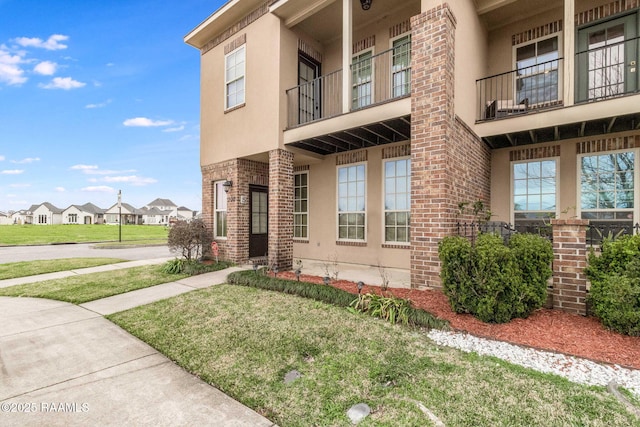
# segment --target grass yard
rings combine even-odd
[[[114,258],[69,258],[65,259],[42,260],[19,262],[0,264],[0,280],[36,275],[55,272],[79,269],[83,268],[124,262],[126,260]]]
[[[57,243],[77,243],[92,242],[119,241],[119,227],[110,225],[81,225],[69,224],[67,225],[14,225],[0,226],[0,246],[13,245],[35,245]],[[122,225],[122,242],[141,241],[149,243],[167,243],[168,230],[165,226]]]
[[[285,294],[240,286],[222,285],[172,298],[109,316],[110,320],[147,342],[189,371],[282,426],[351,426],[345,412],[354,404],[364,402],[372,408],[372,414],[358,426],[420,426],[431,425],[420,405],[429,409],[447,426],[510,426],[533,425],[556,426],[636,426],[640,424],[616,399],[601,387],[590,387],[574,384],[562,378],[515,366],[491,357],[482,357],[436,346],[422,331],[391,324],[363,315],[351,314],[345,309]],[[302,378],[288,384],[283,383],[284,374],[294,369],[302,373]]]
[[[81,275],[64,278],[8,287],[0,289],[0,296],[33,297],[53,299],[78,304],[127,292],[138,289],[179,280],[187,276],[186,274],[168,274],[162,272],[162,265],[151,265],[104,272]]]

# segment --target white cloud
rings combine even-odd
[[[42,61],[35,66],[33,70],[36,73],[42,75],[51,75],[55,74],[56,71],[58,66],[56,63],[49,61]]]
[[[92,192],[103,192],[112,193],[115,191],[112,187],[106,186],[88,186],[90,187],[85,187],[81,189],[81,191]]]
[[[40,84],[39,87],[46,89],[59,89],[68,90],[82,87],[86,85],[86,83],[80,82],[69,77],[54,77],[50,83],[46,84]]]
[[[111,98],[106,101],[101,103],[92,104],[88,104],[84,107],[88,109],[98,108],[102,108],[106,106],[112,102]]]
[[[24,47],[30,47],[43,48],[47,50],[60,50],[68,48],[66,44],[60,43],[69,39],[67,35],[53,34],[45,41],[39,38],[19,37],[15,39],[15,42]]]
[[[184,130],[184,125],[181,125],[181,126],[169,128],[163,129],[163,132],[176,132]]]
[[[73,170],[80,170],[85,171],[90,170],[94,170],[98,169],[98,166],[96,165],[89,165],[80,164],[72,166],[68,169]]]
[[[158,181],[153,178],[147,178],[141,177],[134,175],[129,176],[109,176],[104,178],[103,181],[109,183],[126,183],[130,184],[134,186],[144,186],[150,184],[156,183]]]
[[[12,160],[11,163],[18,164],[29,164],[35,162],[40,161],[40,158],[36,157],[34,158],[25,158],[21,160],[15,161],[17,160]]]
[[[31,187],[31,184],[25,183],[18,183],[14,184],[10,184],[9,187],[14,188],[27,188]]]
[[[131,127],[153,127],[173,125],[171,124],[175,123],[171,120],[153,120],[148,118],[142,117],[135,117],[137,118],[126,119],[123,123],[124,126]]]
[[[5,156],[1,155],[0,156],[0,161],[4,161],[5,160]]]
[[[58,192],[64,192],[66,191],[64,187],[55,187],[55,191]]]
[[[14,175],[21,174],[25,171],[16,169],[14,170],[6,170],[0,171],[0,174],[10,175]]]
[[[11,205],[28,206],[28,202],[25,200],[12,200],[8,202]]]
[[[23,75],[25,71],[21,68],[20,64],[24,62],[22,57],[19,55],[12,55],[7,49],[5,45],[0,45],[0,82],[3,82],[9,85],[19,85],[29,80]]]

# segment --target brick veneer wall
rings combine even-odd
[[[247,261],[249,252],[249,223],[250,219],[249,190],[249,185],[269,186],[269,164],[243,159],[234,159],[225,162],[201,167],[202,175],[202,211],[203,219],[213,234],[214,214],[214,193],[213,182],[227,179],[231,180],[233,184],[227,195],[227,239],[216,239],[219,245],[221,258],[240,263]]]
[[[293,261],[293,204],[294,194],[293,161],[293,153],[280,149],[269,151],[269,201],[268,224],[269,233],[268,242],[268,251],[269,265],[278,267],[281,271],[291,269]]]
[[[571,312],[582,315],[586,315],[586,293],[587,279],[582,270],[586,267],[586,227],[590,221],[579,219],[555,219],[551,221],[553,229],[553,250],[554,254],[553,269],[553,308]]]
[[[444,237],[453,233],[458,214],[458,203],[483,200],[488,208],[490,197],[490,150],[455,114],[454,106],[455,18],[445,2],[433,9],[411,18],[412,40],[412,100],[411,155],[412,167],[411,190],[411,282],[413,287],[440,287],[440,262],[438,256],[438,242]]]

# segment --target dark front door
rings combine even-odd
[[[268,193],[266,187],[252,187],[250,189],[250,223],[249,246],[249,257],[267,256],[268,252]]]
[[[320,80],[318,80],[320,73],[320,64],[301,54],[299,57],[299,97],[299,123],[302,124],[321,118],[320,103]]]

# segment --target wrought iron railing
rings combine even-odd
[[[484,223],[456,223],[457,235],[468,238],[474,241],[480,233],[492,233],[500,236],[507,241],[513,233],[528,233],[540,235],[552,241],[553,239],[552,226],[542,221],[519,221],[514,225],[504,222],[491,221]]]
[[[350,78],[352,83],[350,93],[350,107],[351,111],[360,109],[395,99],[410,96],[411,69],[410,65],[411,53],[411,43],[407,42],[379,54],[367,57],[351,64],[350,69]],[[287,90],[288,127],[293,127],[342,114],[342,84],[344,76],[342,69]]]
[[[482,121],[523,114],[531,111],[555,107],[562,104],[562,91],[563,57],[539,64],[510,71],[476,80],[477,102],[477,120]]]
[[[638,46],[640,38],[632,38],[627,40],[609,44],[577,53],[575,63],[577,87],[576,102],[587,102],[601,100],[639,91],[638,82]]]
[[[640,234],[640,224],[629,221],[621,222],[601,221],[590,221],[586,234],[587,244],[593,247],[601,245],[604,239],[609,239],[614,240],[620,236],[632,234]]]

